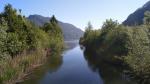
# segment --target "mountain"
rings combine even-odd
[[[131,26],[135,25],[139,25],[143,23],[144,15],[144,14],[146,11],[150,11],[150,1],[147,2],[147,3],[143,5],[144,6],[138,9],[133,13],[129,15],[127,19],[122,23],[125,25]]]
[[[65,40],[77,40],[82,36],[84,32],[80,29],[71,24],[62,22],[60,21],[58,21],[58,23],[60,26],[62,30],[64,37]],[[39,15],[30,15],[27,19],[34,23],[34,24],[38,26],[42,26],[46,23],[49,22],[50,18],[51,17],[46,17]]]

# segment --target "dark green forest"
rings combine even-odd
[[[13,6],[9,4],[5,6],[3,12],[0,13],[0,54],[0,84],[2,83],[7,84],[13,83],[16,79],[19,79],[24,76],[24,73],[28,72],[33,68],[43,63],[46,59],[47,55],[50,55],[54,53],[59,52],[63,49],[64,45],[63,37],[61,29],[58,24],[57,20],[54,15],[52,17],[48,23],[44,24],[44,26],[40,27],[37,26],[31,22],[26,19],[26,17],[21,14],[22,12],[22,10],[20,9],[18,10],[12,7]]]
[[[97,54],[99,57],[99,59],[103,59],[106,62],[116,65],[120,65],[127,68],[126,69],[125,72],[132,78],[137,78],[139,82],[144,82],[144,84],[149,84],[150,82],[150,39],[150,13],[149,11],[145,12],[145,16],[143,21],[144,21],[142,25],[129,26],[125,26],[121,24],[120,25],[117,21],[110,19],[106,20],[103,24],[102,28],[97,30],[93,30],[91,23],[88,23],[86,30],[83,37],[80,38],[80,44],[84,46],[86,50]]]

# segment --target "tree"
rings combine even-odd
[[[20,15],[22,12],[22,10],[20,8],[19,11]]]
[[[89,21],[87,25],[87,27],[85,27],[85,31],[89,31],[93,29],[93,27],[90,21]]]
[[[51,35],[57,36],[57,34],[59,38],[60,37],[62,36],[62,31],[59,25],[57,20],[53,14],[52,18],[51,18],[49,23],[44,24],[43,29],[43,30]]]
[[[15,28],[18,28],[16,22],[17,20],[17,10],[12,8],[11,4],[9,4],[5,6],[4,11],[2,14],[2,15],[5,19],[7,21],[9,29],[8,27],[8,30],[10,32],[16,31],[15,30]],[[15,23],[16,25],[14,25]]]
[[[50,23],[55,24],[59,23],[58,22],[54,15],[53,15],[50,20]]]
[[[87,38],[88,36],[88,35],[93,28],[92,24],[90,23],[92,22],[88,22],[87,27],[85,27],[85,31],[84,38]]]
[[[63,34],[61,29],[59,25],[57,20],[54,15],[53,15],[51,19],[50,18],[50,22],[49,22],[45,24],[44,23],[43,29],[47,34],[48,32],[49,37],[50,35],[51,41],[51,46],[50,47],[54,49],[52,50],[59,50],[63,48]]]
[[[120,24],[116,21],[111,20],[113,19],[108,19],[103,23],[102,30],[103,31],[107,30],[105,31],[109,30],[107,31],[114,29],[112,28],[117,28],[119,25]]]

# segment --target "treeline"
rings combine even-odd
[[[130,26],[124,26],[116,21],[111,20],[113,19],[106,20],[106,22],[104,22],[102,28],[98,30],[92,30],[92,25],[89,23],[87,27],[83,37],[80,40],[80,44],[82,44],[86,49],[87,50],[91,51],[99,55],[100,59],[102,59],[107,62],[121,65],[127,67],[127,71],[126,71],[132,78],[136,78],[141,79],[139,80],[145,83],[143,84],[147,84],[150,83],[150,41],[150,12],[146,12],[145,14],[144,23],[143,25],[128,27]]]
[[[40,64],[46,56],[47,52],[50,53],[56,52],[62,50],[63,48],[63,37],[62,32],[59,26],[55,17],[56,16],[52,16],[48,24],[47,22],[43,27],[38,27],[29,21],[27,20],[25,16],[21,15],[22,10],[21,9],[17,10],[14,8],[9,4],[5,6],[3,12],[0,13],[0,83],[7,83],[12,81],[16,79],[30,68],[35,64]]]

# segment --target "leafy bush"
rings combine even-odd
[[[22,51],[24,50],[22,49],[24,46],[23,42],[20,42],[18,38],[18,34],[14,33],[8,33],[7,38],[8,39],[7,42],[7,50],[12,57],[13,57],[18,54]]]
[[[7,55],[8,55],[6,51],[7,49],[6,45],[5,45],[7,41],[7,34],[6,29],[7,31],[7,25],[4,20],[5,19],[1,18],[2,23],[0,25],[0,61],[5,59]]]

